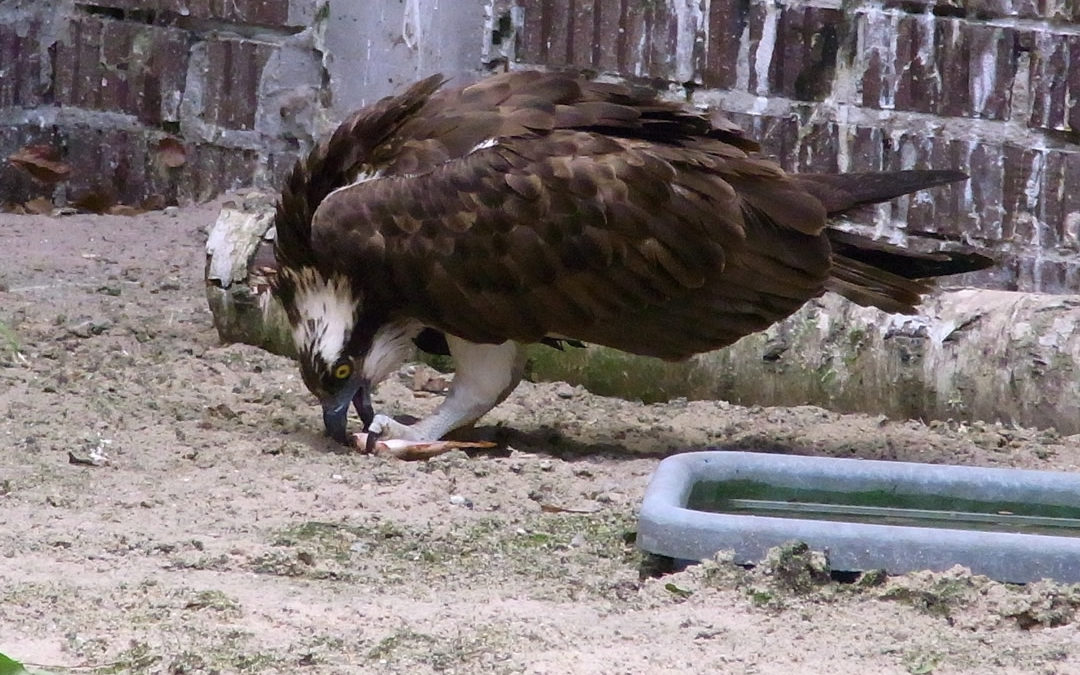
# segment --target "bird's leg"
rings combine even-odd
[[[524,351],[519,343],[509,341],[498,345],[473,343],[448,335],[447,340],[455,366],[455,375],[446,398],[431,415],[411,425],[401,424],[385,415],[376,415],[368,430],[382,439],[394,438],[424,442],[436,441],[449,432],[473,422],[489,411],[508,396],[523,377],[525,360]]]

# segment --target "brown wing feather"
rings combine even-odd
[[[374,180],[336,191],[323,202],[314,218],[313,245],[350,274],[363,273],[369,286],[385,289],[385,300],[428,325],[473,341],[538,340],[546,335],[559,335],[674,359],[727,344],[786,315],[822,290],[829,269],[827,242],[759,217],[744,219],[744,204],[716,167],[736,172],[738,163],[730,157],[695,157],[695,150],[683,153],[691,162],[673,162],[649,142],[567,130],[550,135],[503,139],[498,145],[437,166],[420,176]]]
[[[895,311],[910,311],[927,285],[903,278],[921,270],[953,270],[971,260],[908,266],[904,254],[826,228],[828,214],[957,178],[956,172],[799,177],[786,174],[773,161],[754,155],[758,146],[721,115],[706,116],[627,85],[589,82],[558,74],[514,71],[462,89],[436,91],[441,81],[433,77],[350,118],[293,173],[279,212],[279,249],[286,264],[316,264],[348,274],[380,315],[369,324],[395,313],[414,316],[430,326],[474,341],[535,340],[554,334],[664,358],[678,358],[727,345],[784,317],[828,288],[859,302]],[[376,178],[345,187],[352,176],[376,170]]]

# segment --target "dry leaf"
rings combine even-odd
[[[187,153],[183,144],[179,141],[170,137],[166,137],[159,142],[157,148],[162,163],[169,168],[177,168],[185,164],[187,160]]]
[[[0,211],[17,215],[25,215],[27,212],[22,205],[14,202],[6,201],[0,203]]]
[[[154,194],[148,196],[140,203],[139,208],[144,211],[151,211],[162,210],[168,205],[165,196],[160,194]]]
[[[41,182],[52,184],[65,179],[70,172],[70,166],[60,161],[60,152],[47,145],[28,145],[7,157],[8,161],[15,166],[25,171]]]
[[[82,211],[100,214],[108,212],[111,207],[115,204],[115,198],[111,190],[103,186],[98,185],[81,193],[71,201],[72,205]]]
[[[48,198],[42,197],[38,197],[26,202],[22,205],[26,213],[37,215],[50,215],[54,209],[53,203]]]
[[[123,216],[135,216],[144,213],[145,210],[132,206],[123,204],[117,204],[110,207],[107,211],[108,215]]]

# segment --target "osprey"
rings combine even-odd
[[[523,345],[537,341],[576,340],[673,361],[720,348],[789,316],[807,301],[829,291],[890,312],[911,313],[929,287],[924,278],[979,269],[991,262],[980,254],[911,252],[829,227],[828,217],[921,189],[967,178],[958,171],[911,171],[835,175],[786,173],[728,120],[661,100],[646,90],[554,73],[510,72],[464,88],[442,89],[444,78],[435,75],[353,114],[293,168],[275,213],[277,273],[272,290],[288,313],[304,383],[321,401],[326,433],[345,443],[348,406],[353,402],[370,436],[425,442],[472,422],[501,402],[523,377]],[[457,370],[447,397],[432,415],[409,426],[372,411],[370,392],[409,356],[417,338],[447,347]]]

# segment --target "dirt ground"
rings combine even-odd
[[[816,408],[744,408],[713,401],[646,406],[593,396],[564,384],[524,384],[476,430],[477,437],[498,439],[506,449],[468,457],[459,451],[426,463],[407,463],[345,453],[321,436],[321,415],[290,361],[246,346],[219,344],[203,294],[204,237],[218,204],[133,216],[0,216],[0,651],[46,672],[261,673],[1080,673],[1079,588],[1047,583],[1010,587],[958,570],[847,582],[806,575],[796,580],[767,565],[747,571],[721,559],[661,578],[642,576],[643,558],[632,546],[635,512],[650,474],[663,454],[713,445],[777,452],[1080,471],[1080,439],[1037,430],[839,415]],[[426,368],[412,366],[379,390],[378,406],[394,413],[418,414],[437,403]]]

